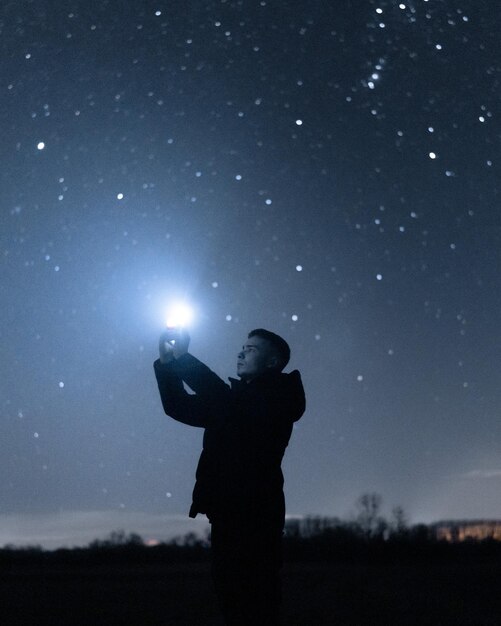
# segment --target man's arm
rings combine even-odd
[[[229,392],[229,387],[222,379],[203,363],[191,354],[187,353],[177,358],[173,367],[175,371],[179,376],[195,393],[205,397],[207,401],[216,401],[226,396]]]
[[[177,420],[190,425],[204,427],[221,421],[229,392],[229,388],[219,377],[200,361],[188,353],[190,337],[186,330],[170,329],[161,336],[159,345],[160,359],[155,362],[155,372],[164,410],[169,415]],[[194,391],[195,395],[186,392],[183,385],[183,380]]]
[[[160,361],[164,364],[171,364],[172,368],[177,374],[195,393],[204,395],[208,399],[216,397],[228,393],[230,387],[219,377],[200,361],[188,353],[190,337],[187,331],[181,328],[168,329],[161,335],[159,345]]]
[[[211,422],[208,405],[201,396],[189,394],[184,388],[182,379],[175,370],[176,361],[172,361],[168,363],[162,363],[160,359],[154,362],[154,369],[163,408],[166,414],[178,421],[191,426],[206,428]]]

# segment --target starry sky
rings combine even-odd
[[[308,409],[294,430],[284,463],[288,513],[349,516],[360,494],[375,491],[383,495],[384,513],[401,504],[412,522],[501,516],[500,233],[499,187],[501,158],[499,113],[501,5],[495,0],[380,0],[313,0],[71,1],[55,4],[23,0],[3,4],[1,11],[0,120],[1,299],[0,426],[0,543],[78,544],[117,528],[156,536],[203,525],[203,519],[185,523],[203,434],[163,415],[152,367],[169,303],[180,299],[194,307],[191,350],[224,378],[235,374],[236,355],[250,328],[264,327],[283,335],[293,348],[290,366],[301,370],[307,394]]]

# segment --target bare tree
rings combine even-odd
[[[94,540],[89,544],[89,548],[95,549],[96,548],[113,548],[125,546],[139,546],[144,545],[142,537],[136,533],[127,534],[124,530],[120,529],[111,532],[107,538],[103,540],[99,539]]]
[[[361,495],[357,501],[356,506],[358,513],[356,517],[356,522],[367,539],[373,538],[377,536],[382,536],[387,528],[387,524],[384,518],[380,514],[383,500],[381,495],[373,492]]]
[[[406,533],[408,529],[408,522],[403,507],[397,506],[392,509],[392,513],[390,525],[392,533],[400,536]]]

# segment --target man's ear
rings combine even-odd
[[[274,369],[278,368],[279,362],[278,356],[274,354],[272,354],[268,357],[266,365],[267,369]]]

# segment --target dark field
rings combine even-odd
[[[385,624],[418,625],[501,625],[501,562],[497,559],[452,562],[384,564],[342,563],[286,563],[283,572],[284,610],[284,626],[361,625]],[[222,626],[211,584],[209,563],[201,562],[169,564],[150,563],[105,565],[101,564],[41,564],[19,563],[4,569],[0,575],[0,624],[5,625],[108,625],[121,624],[129,626],[154,625]]]

